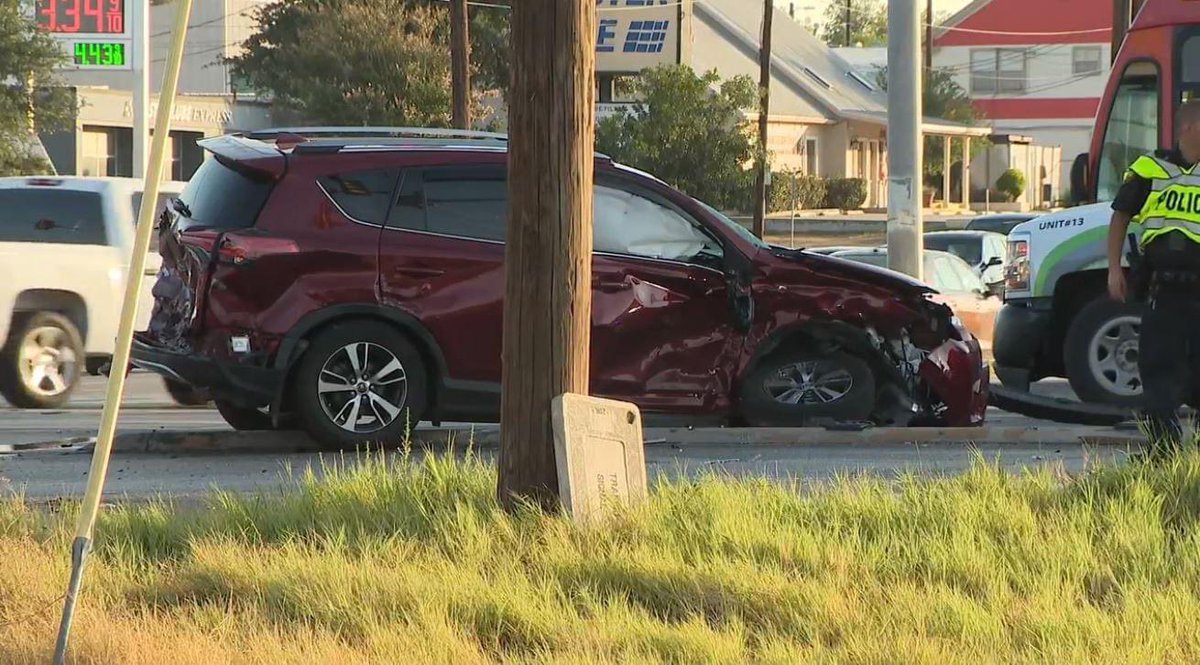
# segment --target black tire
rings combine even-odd
[[[166,390],[174,402],[181,406],[197,407],[206,405],[213,400],[206,390],[196,388],[188,384],[172,379],[164,377],[163,382]]]
[[[336,324],[319,332],[312,340],[293,376],[293,401],[304,428],[314,440],[326,447],[342,449],[368,445],[401,443],[422,417],[427,403],[427,386],[426,371],[420,355],[405,335],[392,326],[377,321],[355,320]],[[345,385],[346,389],[319,393],[318,389],[322,376],[327,387]],[[347,382],[355,362],[365,371],[352,383]],[[357,351],[360,355],[352,364],[349,349]],[[380,371],[385,367],[392,367],[388,373]]]
[[[243,406],[224,400],[213,400],[217,410],[224,420],[234,429],[238,431],[264,431],[273,429],[270,413],[265,413],[257,408]]]
[[[873,374],[866,362],[850,354],[838,352],[821,355],[806,351],[782,351],[767,357],[745,376],[741,390],[741,409],[743,417],[750,425],[783,427],[813,425],[825,421],[859,421],[868,419],[875,407],[875,383]],[[780,381],[786,383],[796,377],[790,370],[803,363],[812,363],[818,377],[838,374],[848,380],[833,384],[832,392],[843,392],[840,396],[823,403],[807,402],[817,398],[816,387],[800,395],[802,403],[788,404],[780,400]]]
[[[1110,404],[1130,408],[1139,407],[1142,401],[1140,377],[1137,373],[1137,344],[1136,333],[1132,340],[1126,339],[1129,329],[1115,337],[1103,334],[1130,323],[1135,334],[1140,324],[1141,310],[1139,305],[1115,302],[1104,297],[1090,302],[1079,311],[1068,328],[1063,351],[1064,364],[1070,385],[1082,402]],[[1100,359],[1111,355],[1116,367],[1108,368],[1102,365]],[[1129,381],[1130,364],[1136,380],[1136,389]],[[1116,348],[1116,354],[1107,354],[1108,348]]]
[[[77,328],[68,318],[54,312],[37,312],[15,316],[5,345],[0,350],[0,392],[11,405],[20,408],[44,409],[58,407],[66,403],[86,368],[86,360],[82,338]],[[27,343],[42,344],[45,351],[34,358],[23,356],[21,349]],[[53,375],[46,373],[46,368],[54,366]]]

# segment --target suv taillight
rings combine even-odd
[[[1008,262],[1005,268],[1005,286],[1006,292],[1013,292],[1028,291],[1030,284],[1029,239],[1017,239],[1008,241]]]

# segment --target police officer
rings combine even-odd
[[[1144,412],[1156,453],[1171,452],[1180,446],[1182,430],[1177,415],[1178,408],[1189,398],[1194,385],[1200,378],[1200,168],[1193,172],[1200,159],[1200,101],[1189,101],[1179,107],[1176,116],[1178,148],[1141,156],[1130,166],[1114,201],[1107,243],[1109,297],[1122,302],[1131,294],[1145,304],[1140,332],[1139,363],[1144,392]],[[1142,225],[1139,265],[1132,274],[1132,290],[1120,265],[1130,221]]]

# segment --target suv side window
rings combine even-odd
[[[719,266],[722,253],[720,244],[703,231],[701,227],[673,205],[651,194],[611,183],[596,186],[594,194],[594,251]]]
[[[388,220],[388,226],[429,232],[442,235],[493,241],[504,241],[507,228],[507,182],[504,166],[483,166],[479,167],[456,167],[413,169],[406,172],[396,203]]]
[[[382,225],[385,221],[399,174],[399,169],[374,169],[319,177],[318,181],[321,187],[347,216],[354,220],[374,225]]]
[[[46,187],[0,189],[0,209],[5,212],[0,217],[0,242],[28,242],[91,245],[107,245],[103,200],[99,193]]]

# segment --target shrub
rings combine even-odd
[[[758,95],[756,84],[747,76],[738,76],[724,81],[713,71],[701,74],[684,65],[652,67],[642,71],[633,84],[640,101],[601,121],[596,129],[596,148],[617,161],[651,173],[684,192],[718,208],[743,208],[752,198],[753,171],[744,168],[755,156],[745,112],[756,107]]]
[[[861,208],[866,200],[866,184],[864,180],[859,178],[833,178],[828,180],[824,207],[848,210]]]
[[[805,175],[796,171],[782,171],[773,173],[768,198],[768,208],[770,212],[789,211],[795,209],[812,209],[820,207],[824,202],[826,194],[826,181],[820,177]]]
[[[1021,171],[1016,169],[1010,168],[1003,172],[997,179],[995,183],[996,190],[1002,194],[1007,201],[1016,201],[1025,190],[1026,182],[1025,177]]]

